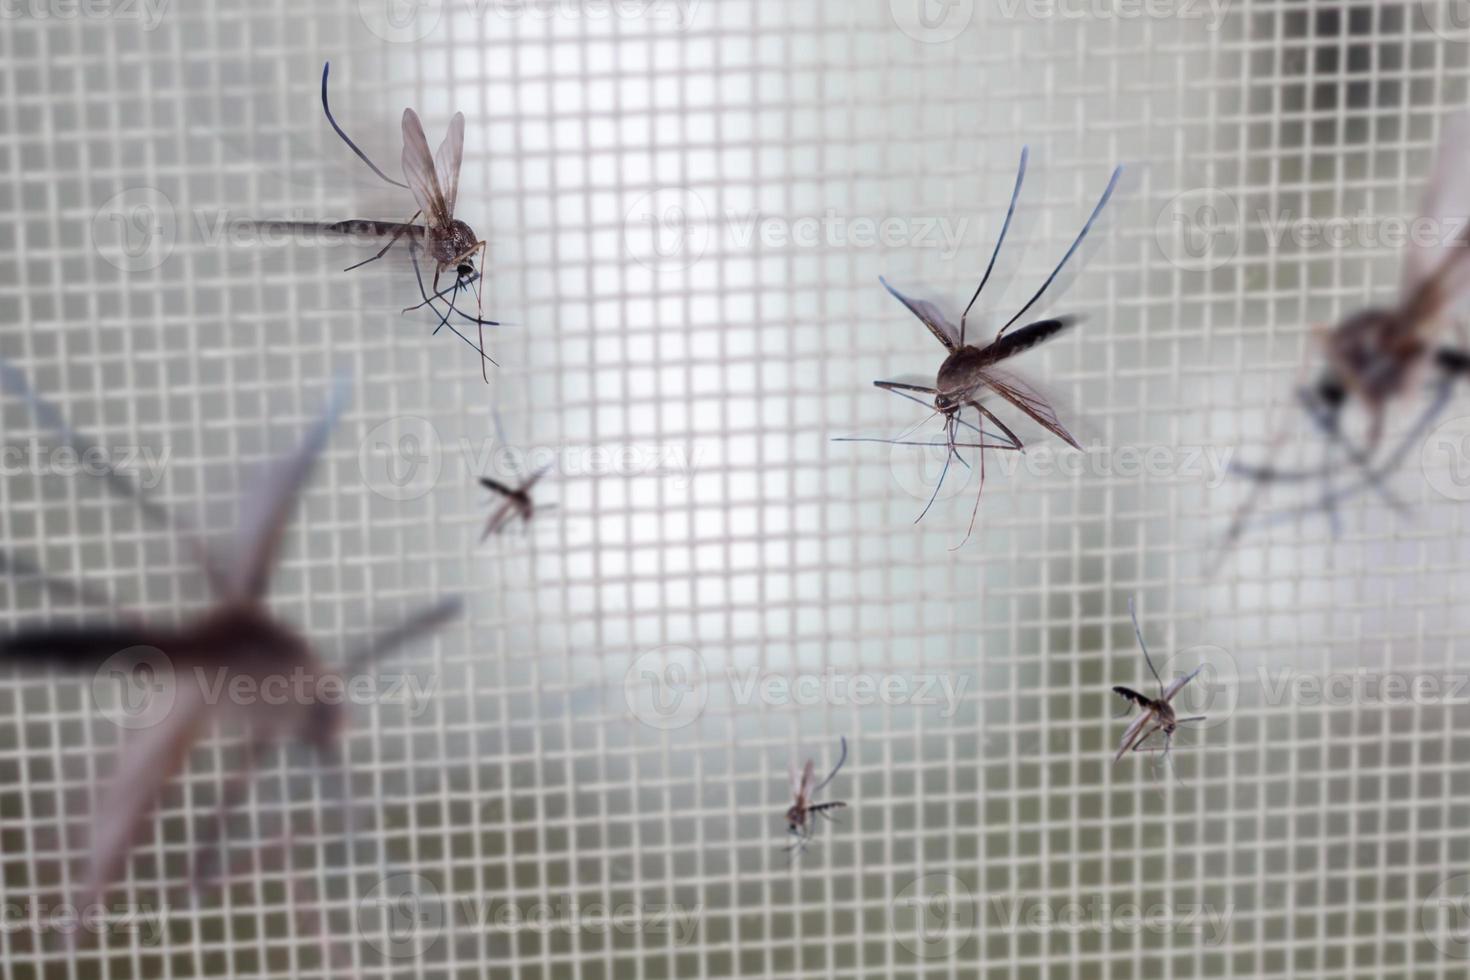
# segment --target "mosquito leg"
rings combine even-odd
[[[422,272],[417,260],[418,248],[413,246],[410,250],[411,262],[415,271],[416,279],[422,295],[427,302],[429,299],[428,292],[422,276]],[[477,349],[474,343],[451,324],[446,324],[450,330],[465,343],[473,349]],[[438,310],[430,304],[436,314],[438,314]],[[496,363],[492,358],[490,363]]]

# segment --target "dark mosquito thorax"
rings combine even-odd
[[[1334,395],[1339,401],[1351,390],[1370,402],[1379,403],[1400,393],[1407,384],[1423,350],[1423,343],[1406,326],[1404,318],[1399,312],[1387,309],[1368,309],[1354,315],[1334,330],[1328,341],[1331,372],[1318,386],[1318,396],[1330,405]]]
[[[456,219],[451,221],[446,229],[430,227],[426,246],[429,253],[441,266],[458,266],[458,270],[463,277],[463,269],[469,263],[460,264],[463,259],[478,246],[478,241],[472,229],[462,221]],[[470,274],[474,268],[470,265]]]
[[[786,815],[789,827],[793,831],[798,830],[805,822],[803,809],[799,803],[789,808]]]
[[[967,345],[950,354],[942,364],[936,378],[935,409],[948,415],[962,408],[964,396],[972,387],[977,370],[984,367],[989,360],[981,349]]]

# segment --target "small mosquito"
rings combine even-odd
[[[835,766],[821,783],[814,785],[815,775],[815,760],[807,761],[798,780],[794,772],[792,776],[792,789],[796,799],[786,814],[788,833],[796,839],[784,849],[789,853],[803,853],[815,834],[816,822],[811,817],[818,815],[830,820],[832,810],[845,807],[847,803],[840,801],[815,803],[814,799],[834,779],[845,763],[847,756],[847,740],[842,736],[840,757]]]
[[[99,902],[125,866],[127,854],[143,832],[167,783],[185,766],[192,748],[217,721],[239,721],[246,727],[245,767],[222,801],[216,823],[221,828],[260,756],[275,744],[297,739],[325,759],[333,758],[347,715],[341,700],[324,698],[259,698],[243,700],[219,695],[247,680],[254,691],[270,690],[275,678],[295,676],[346,681],[399,648],[436,630],[459,612],[459,599],[450,599],[414,612],[402,624],[371,637],[334,669],[321,660],[308,639],[270,613],[265,601],[271,573],[282,545],[293,503],[328,439],[343,400],[339,390],[295,453],[270,465],[242,502],[240,522],[225,547],[210,547],[202,535],[183,527],[125,477],[109,467],[102,474],[112,488],[136,501],[146,516],[184,537],[216,601],[212,609],[182,626],[146,623],[125,615],[110,623],[25,629],[0,639],[0,662],[97,674],[120,652],[139,647],[159,651],[173,683],[161,718],[130,733],[93,815],[86,886],[90,897]],[[56,408],[36,394],[21,371],[0,360],[0,386],[26,399],[40,421],[78,451],[100,444],[73,431]],[[29,563],[10,561],[10,567],[29,572]],[[196,883],[207,847],[196,861]]]
[[[880,277],[883,286],[925,325],[948,353],[932,386],[896,381],[878,381],[873,384],[927,407],[932,403],[933,413],[919,425],[940,414],[944,419],[944,443],[938,444],[920,441],[869,439],[842,439],[836,441],[875,442],[893,445],[940,445],[946,449],[945,461],[933,494],[915,522],[922,520],[937,498],[953,459],[969,466],[957,450],[966,448],[978,450],[980,483],[966,536],[956,547],[963,546],[973,532],[985,478],[984,449],[1021,452],[1025,444],[984,403],[985,396],[994,392],[1071,446],[1080,450],[1081,446],[1065,428],[1046,398],[1031,384],[999,364],[1038,345],[1073,325],[1077,318],[1067,317],[1037,321],[1007,333],[1046,293],[1081,246],[1116,189],[1124,168],[1118,166],[1085,225],[1043,285],[1013,317],[1001,326],[994,340],[983,347],[972,346],[967,339],[967,318],[991,278],[1015,214],[1027,168],[1029,148],[1023,149],[1007,214],[985,274],[957,324],[934,303],[908,297]],[[973,408],[982,422],[979,426],[962,417],[966,408]],[[975,442],[960,442],[961,427],[975,433]],[[987,422],[999,429],[999,437],[981,428]]]
[[[537,505],[531,495],[531,491],[552,466],[549,462],[522,479],[517,486],[511,487],[492,478],[483,476],[479,478],[481,485],[504,500],[489,516],[480,540],[482,544],[493,535],[499,533],[514,519],[519,517],[524,525],[529,525],[537,513],[554,509],[554,505]],[[507,445],[498,410],[495,414],[496,431],[502,445]],[[516,477],[520,478],[519,469],[512,460],[511,465]]]
[[[1178,718],[1171,702],[1203,669],[1203,665],[1165,686],[1151,661],[1136,614],[1133,602],[1130,598],[1129,607],[1137,639],[1149,667],[1159,685],[1159,697],[1154,699],[1125,686],[1115,686],[1112,691],[1139,708],[1141,712],[1126,729],[1114,758],[1115,763],[1129,752],[1163,751],[1163,761],[1168,762],[1174,735],[1179,725],[1204,721],[1206,716]],[[1144,748],[1144,743],[1155,734],[1162,734],[1163,746],[1154,748]]]
[[[1315,332],[1326,362],[1314,384],[1297,388],[1296,400],[1313,425],[1326,437],[1323,465],[1315,469],[1285,470],[1272,465],[1231,467],[1257,485],[1236,514],[1226,538],[1226,547],[1236,542],[1247,527],[1258,498],[1268,484],[1323,481],[1321,498],[1286,514],[1326,510],[1336,531],[1339,523],[1336,504],[1354,494],[1372,488],[1397,509],[1403,508],[1384,484],[1448,404],[1456,380],[1470,375],[1470,350],[1463,324],[1456,323],[1458,346],[1442,346],[1437,339],[1454,320],[1450,314],[1470,293],[1470,157],[1470,114],[1461,114],[1446,122],[1418,221],[1411,227],[1436,229],[1440,236],[1432,243],[1421,238],[1406,249],[1397,302],[1392,306],[1364,309],[1330,330],[1319,327]],[[1437,374],[1432,402],[1399,445],[1380,455],[1389,407],[1410,392],[1418,378],[1429,369]],[[1354,402],[1367,416],[1366,440],[1359,447],[1343,430],[1343,413]],[[1360,478],[1342,487],[1334,486],[1339,452],[1358,470]],[[1273,439],[1269,452],[1274,455],[1286,437],[1284,430]]]
[[[463,154],[465,116],[457,111],[436,154],[431,155],[421,121],[413,108],[404,109],[401,126],[403,142],[401,161],[405,181],[395,180],[382,171],[337,123],[328,102],[329,62],[324,65],[321,89],[322,108],[333,130],[376,175],[393,186],[411,191],[419,209],[404,223],[357,218],[333,223],[278,221],[252,222],[252,226],[272,231],[307,231],[375,241],[388,240],[376,254],[347,268],[349,272],[384,257],[399,240],[407,241],[423,301],[404,310],[405,314],[427,305],[440,319],[434,333],[446,326],[479,353],[484,380],[489,381],[485,362],[496,363],[485,354],[483,326],[499,326],[500,322],[483,319],[483,291],[475,284],[483,282],[473,260],[476,252],[480,253],[482,267],[488,244],[465,223],[454,216]],[[472,316],[458,309],[456,302],[461,289],[473,289],[481,316]],[[433,292],[424,286],[417,260],[421,250],[434,262]],[[449,321],[455,314],[479,328],[478,346],[458,331]],[[442,291],[439,287],[440,276],[450,270],[455,276],[453,284]],[[446,299],[447,309],[440,315],[435,301]]]

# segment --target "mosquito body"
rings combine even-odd
[[[1180,725],[1204,721],[1206,716],[1179,718],[1172,704],[1173,699],[1203,670],[1202,666],[1182,677],[1176,678],[1166,686],[1151,661],[1133,605],[1130,599],[1130,612],[1139,644],[1150,670],[1159,686],[1159,697],[1152,698],[1125,686],[1115,686],[1112,691],[1141,710],[1125,731],[1114,758],[1115,763],[1130,752],[1162,751],[1164,761],[1168,761],[1174,735]],[[1145,748],[1145,743],[1155,735],[1162,735],[1162,746]]]
[[[793,773],[793,784],[794,802],[785,814],[789,833],[795,840],[785,848],[788,853],[803,853],[815,834],[816,824],[814,817],[819,816],[825,819],[832,819],[831,811],[845,807],[846,803],[839,800],[816,804],[815,797],[834,779],[845,763],[847,756],[847,744],[844,736],[840,742],[841,748],[839,761],[821,783],[815,783],[815,761],[808,759],[798,779]]]
[[[271,465],[242,505],[242,519],[226,548],[210,548],[199,533],[182,531],[216,602],[211,610],[183,626],[155,625],[117,614],[108,622],[70,627],[40,627],[0,637],[0,663],[96,674],[126,650],[149,650],[145,681],[169,682],[160,717],[134,731],[121,748],[115,768],[93,816],[86,887],[92,899],[99,901],[124,868],[127,854],[151,818],[161,792],[186,763],[192,746],[218,721],[241,723],[247,732],[246,767],[241,780],[247,783],[257,757],[274,744],[295,740],[312,747],[323,759],[333,756],[347,716],[342,699],[309,697],[234,698],[220,693],[241,690],[265,691],[294,676],[337,685],[418,637],[429,634],[458,613],[459,600],[449,600],[416,612],[400,626],[374,636],[335,668],[323,662],[308,639],[269,612],[265,597],[294,501],[332,429],[342,399],[335,398],[295,453]],[[55,408],[38,397],[18,370],[0,361],[0,384],[26,399],[41,421],[74,447],[99,445],[74,433]],[[136,500],[146,515],[179,532],[181,528],[125,478],[110,468],[104,475],[111,486]],[[241,787],[234,785],[217,818],[221,826]]]
[[[1325,363],[1313,384],[1299,387],[1296,400],[1313,425],[1326,437],[1323,465],[1315,469],[1287,470],[1270,465],[1233,467],[1235,472],[1254,481],[1258,486],[1238,511],[1225,540],[1230,545],[1245,531],[1262,488],[1273,483],[1323,482],[1321,498],[1290,513],[1318,510],[1328,512],[1336,529],[1338,502],[1369,487],[1400,507],[1383,484],[1448,404],[1456,380],[1470,374],[1470,353],[1461,327],[1457,346],[1445,346],[1441,340],[1456,307],[1470,294],[1470,205],[1470,115],[1461,115],[1447,123],[1416,229],[1427,227],[1437,236],[1434,243],[1420,237],[1406,249],[1398,299],[1394,304],[1359,311],[1331,330],[1317,331]],[[1428,407],[1398,446],[1385,450],[1383,438],[1391,406],[1411,394],[1426,374],[1435,375],[1434,394]],[[1355,405],[1366,418],[1366,434],[1360,446],[1343,430],[1344,414]],[[1339,453],[1360,472],[1358,480],[1341,489],[1333,486]],[[1286,436],[1282,432],[1273,439],[1270,451],[1273,455]]]
[[[1047,398],[1038,389],[1001,363],[1061,333],[1077,321],[1070,317],[1042,320],[1012,330],[1049,289],[1084,242],[1111,197],[1123,172],[1117,167],[1086,224],[1046,281],[1024,306],[1000,328],[992,342],[980,347],[968,342],[967,318],[991,278],[1013,219],[1024,181],[1029,153],[1023,149],[1009,208],[986,272],[957,324],[933,302],[909,297],[881,278],[882,285],[926,326],[948,353],[931,385],[879,380],[874,385],[931,408],[944,422],[944,443],[899,440],[847,439],[837,441],[878,442],[893,445],[943,446],[947,453],[935,491],[916,520],[922,520],[938,496],[952,459],[968,465],[958,451],[966,448],[978,450],[980,483],[965,540],[972,534],[984,485],[986,449],[1021,452],[1025,444],[983,401],[989,394],[996,394],[1069,445],[1082,448],[1059,419]],[[981,420],[978,425],[964,418],[964,411],[972,408]],[[968,429],[975,441],[961,441],[961,429]],[[987,423],[998,430],[999,435],[984,430]]]
[[[538,510],[530,492],[550,468],[549,464],[526,477],[517,487],[511,487],[487,477],[480,477],[481,485],[500,496],[503,502],[489,515],[481,538],[481,543],[504,529],[513,519],[518,518],[527,526],[532,521]]]
[[[511,461],[514,478],[521,481],[514,487],[489,477],[480,477],[480,484],[501,498],[501,504],[490,513],[480,540],[482,544],[493,535],[501,532],[512,520],[519,518],[523,524],[528,526],[538,512],[552,509],[554,505],[545,505],[538,507],[530,492],[551,468],[550,462],[521,479],[519,466]],[[497,436],[502,446],[507,445],[498,409],[494,415]]]
[[[272,231],[324,233],[368,241],[387,241],[374,256],[348,267],[349,272],[382,258],[400,241],[407,243],[417,275],[420,251],[433,263],[432,293],[418,276],[422,303],[404,309],[405,314],[426,305],[441,317],[435,332],[447,326],[480,354],[483,378],[489,382],[484,362],[496,363],[484,354],[483,326],[500,326],[499,322],[483,319],[483,291],[475,286],[483,280],[473,260],[479,251],[482,265],[488,245],[465,222],[455,217],[460,170],[462,165],[465,116],[457,111],[436,154],[431,154],[420,119],[411,107],[404,110],[401,125],[403,144],[401,159],[404,181],[389,177],[361,150],[336,121],[328,102],[329,62],[324,66],[321,91],[323,110],[334,131],[377,176],[396,187],[410,190],[419,208],[405,223],[356,218],[333,223],[269,221],[250,223],[257,227]],[[456,302],[461,289],[474,289],[481,315],[471,316],[458,309]],[[456,315],[479,328],[479,344],[472,342],[448,322]],[[453,285],[441,291],[438,281],[446,271],[453,274]],[[448,307],[440,314],[435,302],[444,298]]]

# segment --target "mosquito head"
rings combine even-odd
[[[934,404],[935,410],[947,416],[952,416],[961,409],[962,403],[954,396],[941,391],[935,395]]]
[[[798,805],[793,805],[787,812],[786,816],[789,832],[793,834],[799,834],[804,823],[804,814],[802,808]]]

